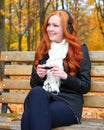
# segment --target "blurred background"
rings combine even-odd
[[[40,42],[40,40],[42,36],[41,31],[44,20],[48,13],[53,10],[60,9],[64,9],[68,10],[72,13],[76,20],[78,32],[79,36],[83,43],[87,43],[89,50],[104,50],[104,0],[0,0],[0,51],[4,50],[7,51],[33,51],[36,49]]]

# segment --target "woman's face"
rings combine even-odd
[[[62,41],[63,39],[63,29],[60,21],[60,17],[58,15],[54,15],[50,17],[48,23],[47,27],[47,31],[49,38],[52,42],[57,42],[57,43]]]

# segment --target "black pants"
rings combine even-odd
[[[39,87],[34,87],[29,93],[25,100],[24,106],[24,110],[21,121],[21,130],[51,130],[51,128],[55,128],[56,127],[69,125],[77,123],[75,116],[71,110],[67,105],[67,104],[61,101],[53,100],[43,88]]]

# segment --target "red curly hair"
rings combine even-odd
[[[63,28],[64,36],[64,37],[69,44],[68,53],[65,59],[64,60],[64,64],[66,72],[70,73],[72,75],[76,75],[77,70],[80,69],[80,64],[82,60],[83,56],[81,45],[81,42],[78,40],[77,35],[77,31],[75,27],[75,20],[72,16],[72,19],[73,23],[72,21],[73,32],[71,34],[68,30],[68,24],[69,18],[68,13],[62,10],[56,10],[58,11],[54,11],[49,14],[44,23],[42,32],[43,36],[43,37],[40,44],[35,53],[34,65],[35,69],[41,60],[43,56],[47,54],[50,48],[51,41],[50,40],[47,33],[47,27],[49,18],[54,15],[58,15],[60,18],[61,24]],[[67,68],[70,68],[70,71],[68,71],[69,69]]]

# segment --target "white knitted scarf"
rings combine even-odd
[[[63,59],[65,58],[68,51],[68,44],[66,40],[65,39],[60,43],[52,42],[51,44],[51,48],[48,53],[49,54],[49,58],[46,63],[47,66],[54,65],[52,64],[56,65],[55,64],[60,66],[63,68],[61,69],[65,69],[63,67]],[[60,84],[60,79],[59,77],[55,77],[50,70],[47,70],[47,77],[44,83],[43,87],[46,91],[53,92],[57,92],[58,94],[59,90]]]

